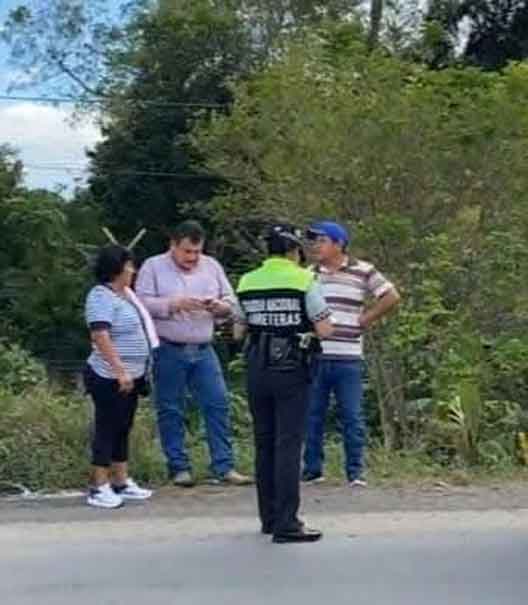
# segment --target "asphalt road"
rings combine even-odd
[[[327,531],[324,540],[317,544],[275,545],[256,532],[255,520],[249,517],[213,518],[121,517],[104,515],[88,521],[0,523],[0,580],[2,605],[124,605],[208,605],[278,605],[447,605],[504,605],[525,604],[528,597],[528,510],[520,509],[513,511],[408,511],[317,516],[313,519]]]

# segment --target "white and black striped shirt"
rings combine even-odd
[[[107,329],[114,345],[126,369],[133,378],[139,378],[145,373],[149,352],[148,341],[142,325],[139,313],[131,302],[115,293],[111,288],[101,285],[97,285],[88,292],[85,308],[85,319],[90,329]],[[115,378],[114,371],[94,345],[91,355],[88,359],[88,363],[97,374],[105,378]]]

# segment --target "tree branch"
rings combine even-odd
[[[104,94],[91,87],[72,71],[65,63],[62,59],[55,58],[56,62],[59,68],[69,77],[83,89],[83,91],[97,97],[105,97],[108,96]]]

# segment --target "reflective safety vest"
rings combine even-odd
[[[243,275],[238,285],[237,292],[241,306],[246,316],[249,334],[254,336],[264,332],[279,336],[288,336],[308,332],[313,329],[312,323],[309,319],[306,311],[305,296],[315,279],[314,274],[309,270],[301,268],[294,262],[283,257],[270,257],[259,268]]]

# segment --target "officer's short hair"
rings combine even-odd
[[[295,249],[302,249],[302,232],[289,223],[278,223],[270,227],[266,235],[266,239],[269,255],[284,255]]]

